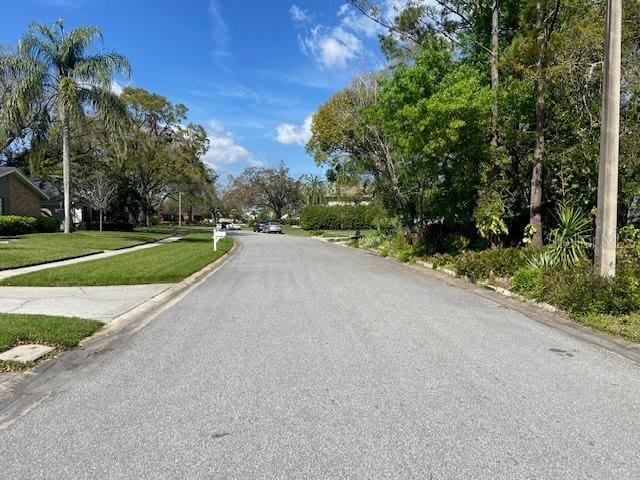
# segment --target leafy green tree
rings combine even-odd
[[[280,219],[286,210],[295,210],[301,205],[300,182],[290,176],[288,169],[282,161],[277,168],[261,167],[248,167],[238,176],[230,180],[229,189],[237,201],[233,202],[240,204],[244,207],[268,208],[273,211],[276,218]]]
[[[88,110],[94,111],[108,121],[116,114],[122,112],[118,98],[110,90],[113,77],[118,71],[129,75],[130,67],[126,57],[114,52],[97,52],[92,49],[94,42],[103,38],[100,30],[95,27],[83,26],[69,31],[65,30],[63,22],[59,20],[50,26],[37,23],[30,26],[18,45],[17,54],[0,57],[0,70],[17,73],[17,84],[5,107],[10,117],[17,119],[35,104],[55,105],[56,120],[60,123],[62,132],[62,158],[64,193],[64,233],[71,232],[71,126],[73,120],[82,119]]]
[[[118,159],[119,170],[126,173],[139,201],[145,225],[150,226],[152,214],[163,204],[166,199],[180,191],[195,195],[212,188],[214,176],[201,160],[209,145],[206,133],[201,126],[193,124],[183,125],[187,110],[185,106],[180,104],[174,105],[164,97],[138,88],[126,87],[120,97],[126,107],[128,118],[112,144],[113,156]]]

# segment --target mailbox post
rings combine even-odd
[[[213,235],[213,239],[214,251],[217,251],[217,244],[220,239],[226,237],[226,232],[219,230],[218,229],[214,227]]]

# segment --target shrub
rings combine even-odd
[[[610,280],[595,274],[590,263],[584,262],[571,269],[556,268],[544,270],[542,274],[542,281],[543,285],[542,294],[543,299],[569,312],[577,314],[612,314],[617,315],[626,314],[640,310],[640,263],[636,256],[620,250],[617,265],[617,273],[615,278]]]
[[[60,231],[60,222],[57,218],[48,216],[41,216],[36,218],[36,228],[37,232],[42,233],[52,233]]]
[[[529,298],[538,299],[542,297],[542,271],[539,269],[531,266],[527,266],[518,270],[512,278],[512,285],[514,291]]]
[[[377,234],[371,235],[366,235],[361,238],[358,244],[364,248],[375,248],[379,246],[384,240],[384,236]]]
[[[37,230],[37,221],[35,217],[8,215],[5,216],[0,216],[0,235],[19,235],[31,233],[35,233]]]
[[[414,259],[415,257],[411,249],[406,249],[400,251],[396,253],[396,258],[401,262],[405,263],[410,261]]]
[[[609,281],[593,273],[590,265],[583,264],[572,269],[565,269],[558,267],[544,270],[542,274],[543,290],[542,299],[569,312],[579,314],[604,312],[608,310],[606,297],[609,287]]]
[[[472,251],[466,252],[457,257],[455,267],[458,274],[465,276],[473,280],[487,279],[493,276],[498,276],[502,277],[511,276],[521,268],[527,265],[528,258],[531,254],[531,250],[520,248],[495,248],[482,251]]]
[[[468,248],[470,244],[469,238],[460,232],[465,230],[459,225],[436,222],[427,226],[424,231],[422,241],[426,248],[428,254],[445,253],[458,254]]]
[[[302,212],[300,219],[300,226],[306,230],[322,230],[365,229],[372,228],[379,212],[379,208],[375,205],[359,206],[346,205],[342,206],[312,205],[306,207]]]
[[[455,263],[455,257],[446,253],[441,254],[437,254],[430,258],[431,262],[434,268],[442,268],[456,264]]]
[[[133,231],[135,225],[125,222],[103,222],[102,227],[103,231],[117,231],[128,232]],[[96,231],[100,230],[100,226],[99,222],[84,222],[80,228],[85,230]]]
[[[635,256],[640,257],[640,229],[632,225],[628,225],[620,229],[619,234],[620,246],[626,251]]]

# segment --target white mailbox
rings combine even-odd
[[[217,242],[222,238],[226,237],[226,232],[220,230],[214,229],[213,233],[213,237],[214,251],[217,251]]]

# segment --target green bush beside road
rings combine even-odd
[[[3,215],[0,218],[0,235],[9,236],[20,235],[34,233],[41,233],[54,232],[59,231],[60,223],[56,218],[41,216],[37,217],[29,216]]]
[[[379,207],[372,205],[361,206],[347,205],[342,206],[340,205],[333,206],[323,205],[312,205],[307,207],[301,212],[300,225],[304,230],[344,230],[369,229],[374,226],[377,216],[379,216]]]

